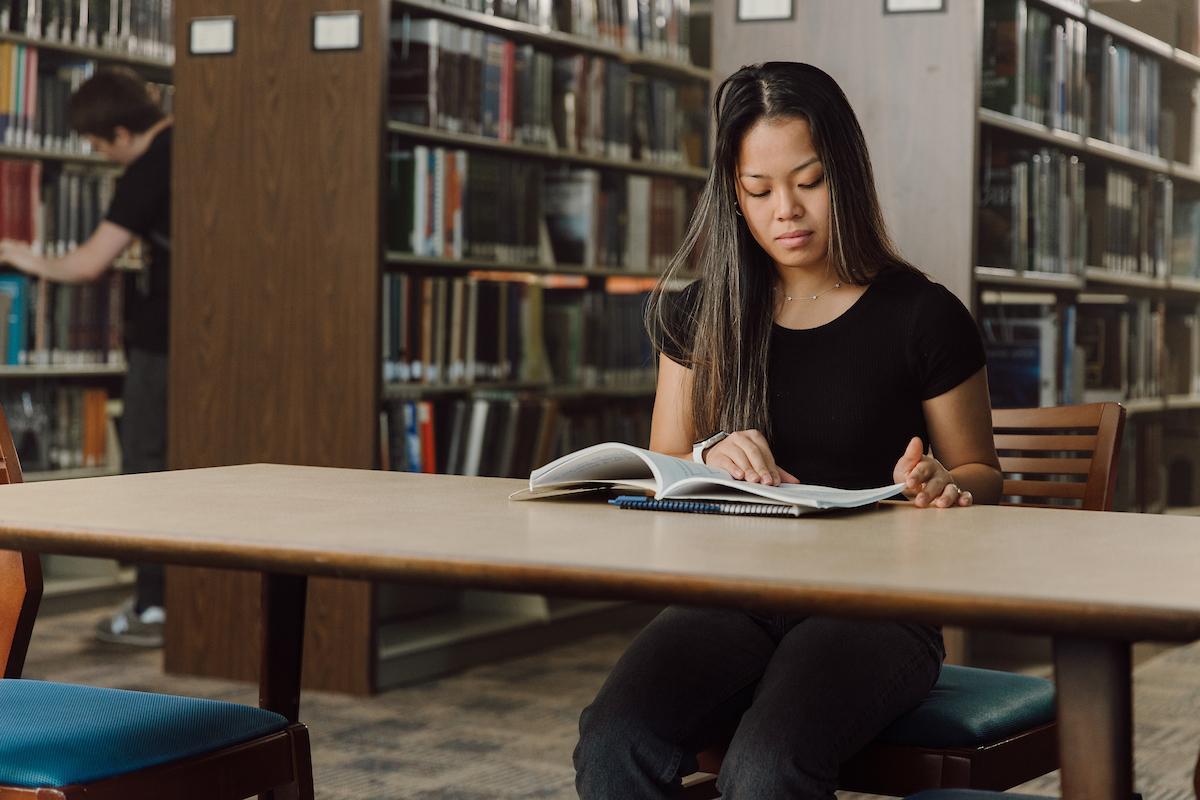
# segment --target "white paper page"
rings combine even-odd
[[[657,486],[669,486],[677,481],[695,476],[701,476],[730,479],[729,474],[721,470],[621,443],[610,442],[596,445],[564,456],[532,472],[530,478],[530,489],[567,483],[574,484],[599,481],[633,484],[629,479],[653,477]]]
[[[778,486],[770,486],[725,478],[689,478],[673,488],[666,496],[674,498],[736,500],[748,501],[750,494],[780,503],[817,508],[851,508],[877,502],[894,496],[903,489],[904,483],[871,489],[847,490],[821,486],[798,484],[782,484]],[[736,490],[740,498],[731,497],[728,492],[713,491],[714,484]]]

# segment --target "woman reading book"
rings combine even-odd
[[[858,489],[902,482],[912,505],[933,514],[997,500],[1003,483],[992,438],[984,353],[976,325],[960,301],[900,256],[885,230],[864,135],[844,94],[832,78],[812,65],[776,62],[743,68],[723,82],[715,94],[716,133],[713,166],[683,244],[662,285],[688,266],[701,276],[680,294],[655,293],[648,317],[661,358],[649,448],[726,469],[737,479],[762,483],[799,482]],[[722,726],[734,732],[718,783],[723,798],[833,798],[840,765],[930,692],[945,654],[939,627],[925,625],[672,606],[663,612],[632,642],[581,719],[575,758],[577,790],[582,798],[665,798],[696,765],[695,755]]]

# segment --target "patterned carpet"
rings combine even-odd
[[[315,778],[319,800],[378,798],[420,800],[574,799],[571,762],[578,711],[588,702],[630,637],[609,633],[531,656],[482,667],[415,687],[390,691],[371,699],[355,699],[327,693],[305,692],[300,713],[312,732]],[[1200,743],[1200,643],[1163,652],[1135,669],[1137,787],[1148,800],[1191,800],[1191,773]],[[27,677],[140,690],[159,691],[256,703],[256,687],[245,683],[162,675],[159,654],[104,645],[90,639],[94,612],[47,616],[38,621],[25,672]],[[1056,795],[1057,775],[1050,775],[1019,788],[1034,794]],[[869,796],[842,794],[842,800],[861,800]]]

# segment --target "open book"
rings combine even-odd
[[[904,488],[902,483],[870,489],[847,490],[815,485],[789,484],[770,486],[733,479],[727,471],[621,443],[610,442],[595,445],[564,456],[532,472],[528,492],[518,492],[512,499],[528,499],[581,489],[617,488],[652,493],[656,500],[712,501],[718,503],[751,503],[794,507],[796,513],[828,509],[852,508],[867,505],[895,496]]]

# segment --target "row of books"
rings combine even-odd
[[[1023,407],[1200,394],[1200,313],[1164,308],[1148,298],[1133,298],[1121,295],[1093,295],[1084,302],[1057,307],[1050,305],[984,305],[979,316],[988,358],[989,383],[994,407]]]
[[[1033,151],[1011,146],[986,132],[982,142],[980,187],[978,205],[978,249],[980,265],[1063,273],[1082,274],[1088,254],[1087,178],[1085,164],[1077,157],[1049,147]]]
[[[428,257],[467,258],[521,263],[603,267],[641,271],[664,269],[682,239],[689,211],[695,204],[695,192],[674,179],[595,170],[552,167],[474,151],[454,150],[419,145],[406,150],[395,146],[388,155],[387,241],[389,249]]]
[[[1091,245],[1092,263],[1111,271],[1163,277],[1172,272],[1174,189],[1172,179],[1157,174],[1140,180],[1121,170],[1110,168],[1105,171],[1104,181],[1091,187],[1094,199],[1091,205],[1095,220],[1104,219],[1104,225],[1092,225]]]
[[[98,173],[67,166],[49,170],[37,161],[0,160],[0,238],[30,243],[37,252],[59,257],[84,242],[99,225],[115,190],[115,178],[112,174]]]
[[[531,471],[568,452],[605,441],[649,442],[650,398],[625,399],[598,404],[590,401],[565,402],[525,392],[494,392],[489,394],[428,401],[397,401],[386,404],[381,419],[384,448],[383,463],[392,470],[416,472],[526,478]]]
[[[1106,32],[1088,38],[1088,71],[1091,111],[1091,136],[1155,156],[1160,155],[1160,124],[1162,89],[1162,73],[1160,60],[1119,42]]]
[[[983,54],[981,82],[981,105],[988,108],[1067,131],[1087,135],[1155,156],[1160,155],[1163,83],[1160,59],[1135,49],[1106,33],[1069,18],[1055,20],[1047,10],[1028,0],[987,0],[985,7]]]
[[[535,25],[545,30],[557,30],[600,41],[621,49],[690,64],[690,0],[442,0],[444,4]]]
[[[543,148],[603,156],[677,164],[702,164],[706,151],[703,135],[706,111],[704,90],[696,81],[684,86],[658,78],[634,75],[626,65],[612,58],[580,54],[555,56],[499,35],[437,19],[414,18],[407,15],[392,21],[389,93],[389,114],[398,121]]]
[[[174,59],[173,34],[173,0],[0,0],[0,31],[19,33],[32,38],[103,49],[170,61]]]
[[[1077,133],[1085,133],[1088,118],[1086,102],[1087,26],[1081,21],[1069,18],[1056,22],[1042,7],[1024,0],[987,0],[984,9],[981,88],[981,104],[986,108]]]
[[[527,276],[482,274],[463,277],[434,276],[418,274],[389,274],[383,278],[383,376],[385,383],[463,384],[468,385],[513,381],[588,387],[642,387],[654,381],[653,354],[642,320],[648,286],[643,281],[627,285],[614,284],[613,291],[545,287]]]
[[[112,446],[115,442],[107,412],[108,394],[104,388],[43,384],[17,389],[7,386],[0,393],[0,400],[25,472],[32,472],[104,466],[110,463]]]
[[[88,144],[68,127],[66,108],[69,97],[95,70],[94,62],[59,64],[42,64],[37,48],[11,43],[0,43],[0,143],[13,147],[24,147],[69,152],[89,152]]]
[[[96,281],[83,284],[59,284],[14,273],[0,274],[0,362],[6,365],[85,364],[123,364],[122,333],[123,278],[118,272]]]

